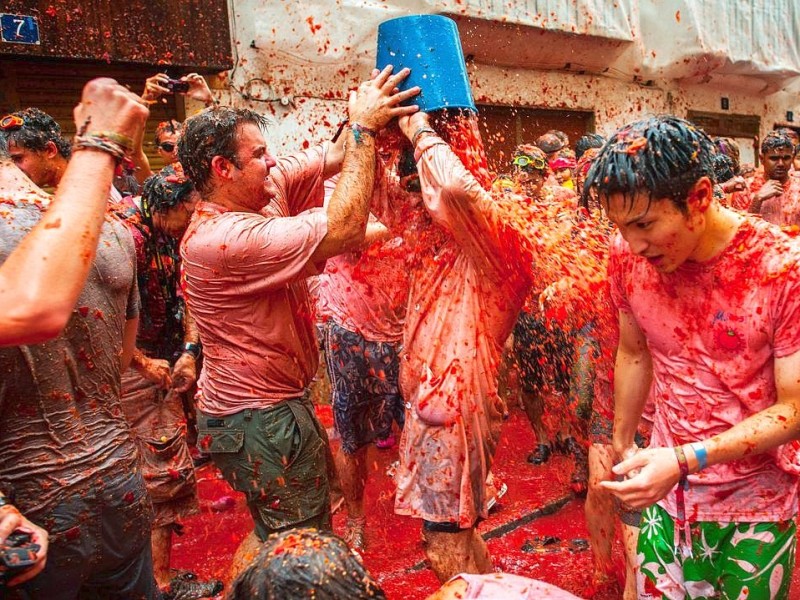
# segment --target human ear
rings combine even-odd
[[[211,169],[212,173],[221,178],[226,179],[230,179],[234,165],[227,159],[219,155],[217,155],[212,158],[211,165]]]
[[[45,145],[43,151],[48,159],[52,159],[56,157],[59,153],[58,147],[56,145],[53,141],[48,141]]]
[[[705,212],[709,207],[713,199],[713,185],[710,179],[704,176],[697,181],[689,191],[687,202],[688,207],[699,212]]]

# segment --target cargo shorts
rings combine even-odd
[[[263,542],[270,534],[297,527],[313,527],[323,530],[331,530],[330,497],[327,458],[327,435],[317,419],[311,402],[303,398],[283,400],[273,407],[256,410],[248,409],[232,415],[217,417],[197,411],[198,450],[209,455],[224,477],[234,490],[244,493],[255,525],[255,533]]]

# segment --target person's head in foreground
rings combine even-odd
[[[522,144],[515,149],[512,161],[512,172],[514,180],[525,195],[534,198],[538,196],[549,172],[547,157],[539,147],[529,144]]]
[[[604,147],[587,173],[584,193],[594,194],[603,206],[610,220],[614,222],[634,253],[645,258],[659,271],[670,273],[688,260],[697,259],[702,250],[701,241],[706,231],[710,209],[718,210],[719,206],[713,198],[714,173],[713,166],[714,147],[709,137],[692,123],[673,116],[659,116],[635,122],[618,130]]]
[[[6,115],[0,119],[0,130],[6,139],[9,153],[15,165],[27,175],[38,187],[55,187],[59,183],[71,154],[71,144],[61,136],[61,127],[51,116],[37,108],[27,108],[27,109]]]
[[[268,205],[278,191],[269,175],[270,169],[277,164],[267,147],[263,133],[268,119],[250,110],[219,107],[205,110],[185,121],[178,145],[178,156],[184,172],[204,199],[234,203],[237,210],[256,212]]]
[[[764,170],[764,175],[766,179],[772,179],[785,183],[788,179],[790,170],[795,156],[795,147],[791,139],[787,136],[777,131],[771,131],[764,138],[760,147],[760,157]]]
[[[232,584],[228,600],[306,600],[312,598],[316,600],[385,600],[386,596],[378,584],[366,570],[358,557],[344,541],[334,535],[313,529],[297,529],[271,535],[264,544],[258,556]]]

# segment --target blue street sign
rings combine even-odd
[[[20,15],[0,13],[0,24],[2,27],[2,42],[4,42],[40,45],[40,37],[38,23],[36,17],[27,15]]]

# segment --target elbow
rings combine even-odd
[[[357,220],[352,220],[341,224],[341,226],[335,228],[334,236],[337,241],[337,246],[341,247],[341,252],[346,252],[356,249],[362,245],[365,239],[366,233],[366,221],[361,222]]]
[[[355,227],[351,226],[343,233],[342,244],[346,251],[357,249],[364,243],[366,235],[366,226]]]

